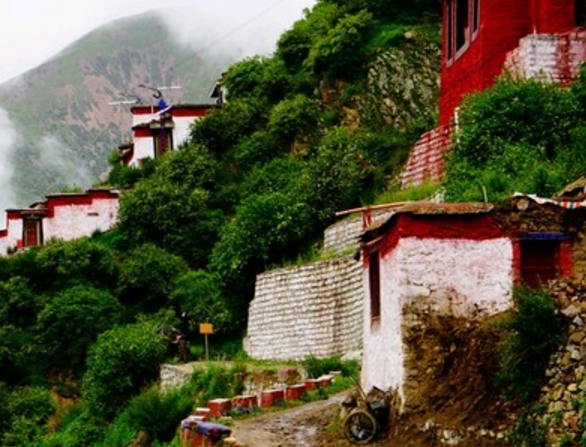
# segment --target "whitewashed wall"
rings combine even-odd
[[[256,283],[255,296],[250,305],[247,336],[244,343],[245,349],[250,356],[257,359],[298,360],[310,356],[323,357],[352,354],[360,351],[362,344],[362,309],[363,303],[362,264],[351,257],[345,257],[334,260],[314,263],[299,267],[279,269],[258,275]]]
[[[78,205],[74,204],[56,207],[52,218],[47,218],[43,219],[44,240],[48,241],[52,238],[57,238],[65,240],[70,240],[85,236],[89,236],[96,230],[106,231],[110,229],[115,225],[118,213],[119,205],[118,197],[113,197],[106,199],[94,199],[91,203]]]
[[[0,255],[6,255],[8,251],[13,249],[16,247],[19,240],[22,240],[23,236],[23,222],[21,218],[17,219],[6,219],[6,229],[7,231],[5,236],[0,238]]]
[[[413,305],[437,314],[479,319],[505,310],[512,305],[513,274],[512,270],[513,250],[511,241],[503,238],[482,241],[472,240],[462,240],[405,238],[399,241],[397,246],[381,260],[381,314],[380,323],[371,324],[368,275],[365,269],[364,350],[362,376],[362,385],[367,390],[374,386],[384,389],[391,387],[397,389],[401,395],[405,376],[404,362],[405,350],[402,340],[403,308],[407,305]]]

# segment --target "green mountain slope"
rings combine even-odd
[[[18,78],[0,86],[0,107],[8,111],[12,122],[22,136],[10,159],[14,167],[13,185],[18,203],[24,205],[48,193],[67,187],[88,187],[107,170],[107,159],[113,148],[129,138],[130,119],[129,106],[112,107],[109,102],[122,99],[121,93],[140,95],[148,103],[151,98],[149,90],[138,88],[141,83],[151,86],[181,86],[182,90],[168,90],[168,99],[174,102],[209,102],[207,95],[213,82],[232,59],[229,55],[215,54],[213,58],[203,58],[191,50],[179,46],[172,38],[164,23],[154,11],[111,23],[90,33],[47,62]]]

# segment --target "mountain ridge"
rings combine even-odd
[[[167,24],[158,11],[154,10],[145,13],[116,20],[87,33],[37,67],[0,85],[0,107],[9,113],[11,123],[21,136],[5,157],[13,168],[9,183],[13,191],[13,201],[22,206],[48,193],[70,188],[86,188],[97,182],[108,170],[107,160],[113,149],[130,138],[129,132],[131,121],[128,106],[113,107],[108,104],[118,99],[130,99],[126,95],[138,96],[147,104],[152,100],[150,91],[137,86],[179,85],[183,89],[165,91],[168,102],[211,102],[207,96],[213,82],[237,56],[218,52],[206,56],[177,42]]]

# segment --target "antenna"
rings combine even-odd
[[[130,98],[131,99],[112,101],[108,102],[108,105],[112,106],[123,105],[128,105],[133,104],[135,105],[142,104],[142,100],[138,95],[121,92],[120,91],[119,95],[126,98]]]

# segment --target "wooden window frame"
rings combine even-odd
[[[381,315],[381,296],[380,253],[378,248],[371,250],[369,257],[369,278],[370,312],[371,322],[380,321]]]
[[[24,247],[42,246],[44,242],[43,232],[42,217],[30,216],[24,216],[23,219],[23,232],[22,239]],[[30,238],[29,231],[30,225],[34,225],[35,231],[35,243],[31,243]]]
[[[480,6],[481,0],[448,0],[446,6],[446,49],[446,61],[448,66],[463,55],[469,48],[471,44],[478,36],[480,27]]]

